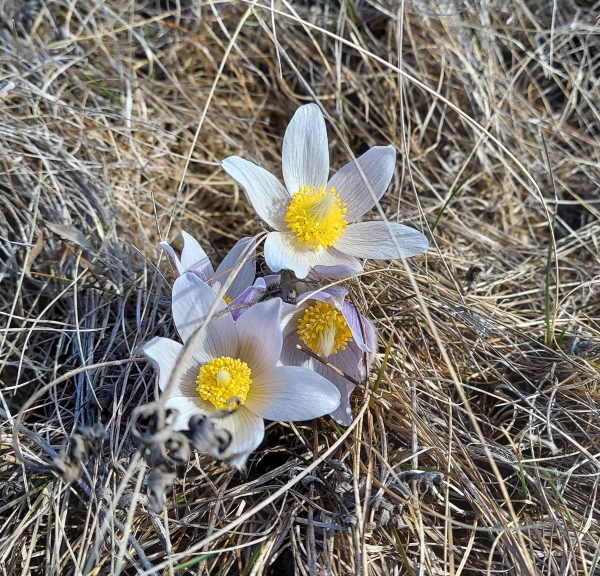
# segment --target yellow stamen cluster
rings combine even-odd
[[[295,233],[298,242],[305,244],[311,249],[318,251],[322,248],[327,248],[335,244],[344,233],[347,225],[345,219],[346,208],[335,189],[331,188],[327,191],[324,186],[317,189],[315,186],[301,186],[294,195],[290,203],[284,220],[288,225],[289,229]]]
[[[197,391],[202,399],[211,402],[216,409],[231,411],[244,403],[252,383],[250,367],[242,360],[223,356],[214,359],[201,367],[196,382],[198,384]]]
[[[226,304],[230,304],[232,302],[232,298],[229,297],[225,295],[224,294],[223,299],[226,303]]]
[[[331,304],[319,301],[307,309],[299,320],[297,332],[300,338],[311,350],[324,357],[334,354],[340,349],[344,350],[348,342],[352,337],[351,331],[341,312]]]

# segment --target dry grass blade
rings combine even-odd
[[[344,575],[596,574],[600,567],[598,483],[600,316],[599,84],[600,48],[596,26],[600,5],[578,0],[541,3],[530,0],[459,1],[231,2],[188,0],[145,2],[0,2],[0,574],[196,574],[257,576]],[[353,395],[357,420],[345,432],[326,417],[312,423],[273,423],[244,475],[196,452],[173,472],[152,471],[143,461],[131,417],[136,408],[157,398],[153,371],[143,362],[130,361],[152,336],[174,336],[169,307],[171,278],[156,245],[186,229],[217,262],[238,238],[264,232],[242,192],[220,168],[219,162],[230,154],[245,156],[280,176],[282,135],[296,107],[316,98],[329,121],[331,168],[338,168],[373,145],[395,144],[399,161],[393,184],[371,216],[406,222],[428,233],[432,249],[407,263],[368,263],[365,274],[346,284],[363,313],[374,319],[379,335],[379,352],[368,380]],[[83,434],[100,422],[108,435],[99,452],[80,444]],[[62,450],[74,480],[60,479],[52,462]]]

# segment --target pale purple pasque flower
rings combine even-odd
[[[349,398],[354,388],[354,384],[321,362],[297,347],[297,344],[309,349],[355,380],[361,380],[373,358],[376,345],[376,335],[374,327],[368,319],[358,313],[355,307],[344,299],[348,291],[341,287],[332,287],[305,293],[298,296],[296,305],[284,304],[282,310],[283,347],[280,361],[285,365],[305,367],[315,371],[335,384],[341,395],[340,406],[329,414],[339,423],[346,426],[352,422],[352,415]],[[365,355],[367,360],[365,367]]]
[[[422,233],[410,227],[395,223],[378,221],[357,222],[363,215],[372,209],[388,188],[394,172],[396,153],[393,146],[377,146],[370,149],[357,160],[376,198],[371,194],[354,162],[349,162],[329,179],[329,155],[327,133],[324,119],[318,105],[308,103],[296,111],[285,133],[282,151],[282,165],[285,187],[270,172],[235,155],[222,161],[223,169],[244,188],[252,205],[260,217],[276,231],[267,234],[264,249],[266,263],[274,272],[290,268],[298,278],[305,278],[313,268],[318,274],[326,266],[325,274],[338,277],[351,276],[364,270],[356,258],[389,259],[414,256],[426,250],[429,242]]]
[[[183,230],[181,233],[184,243],[180,258],[168,242],[160,242],[170,262],[174,273],[177,278],[186,272],[192,272],[209,285],[217,294],[244,255],[244,262],[225,294],[225,301],[229,304],[234,320],[247,309],[247,307],[266,298],[271,290],[278,284],[280,279],[278,275],[271,275],[255,279],[256,273],[256,251],[254,238],[244,237],[236,243],[215,271],[207,255],[195,238]]]
[[[176,385],[166,402],[166,407],[178,411],[174,426],[176,430],[188,429],[189,420],[193,415],[213,416],[229,412],[225,417],[213,419],[216,429],[228,430],[232,441],[220,457],[241,468],[249,453],[258,447],[264,436],[264,418],[277,421],[309,420],[333,412],[340,403],[340,394],[337,388],[322,376],[305,368],[278,365],[283,342],[280,324],[281,299],[276,298],[253,305],[235,321],[224,301],[220,299],[216,312],[206,326],[204,338],[198,344],[181,380]],[[206,315],[215,301],[216,293],[194,273],[184,273],[174,283],[172,301],[173,317],[178,333],[185,344],[206,320]],[[159,388],[164,391],[174,367],[178,364],[184,345],[167,338],[156,337],[142,347],[142,351],[153,363],[159,372]]]

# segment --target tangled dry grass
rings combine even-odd
[[[0,172],[0,574],[90,574],[341,575],[600,574],[599,437],[599,243],[599,4],[580,0],[407,1],[373,0],[337,2],[68,1],[6,0],[0,3]],[[384,214],[422,229],[431,240],[430,252],[407,263],[370,264],[366,274],[350,284],[354,300],[374,319],[380,335],[380,352],[368,380],[354,394],[357,417],[352,427],[342,431],[328,418],[298,425],[273,423],[244,475],[196,453],[178,473],[161,515],[148,508],[147,472],[131,430],[131,410],[155,397],[154,374],[135,350],[152,336],[174,334],[169,312],[170,276],[156,244],[187,229],[216,259],[239,238],[261,230],[248,203],[218,165],[229,154],[243,155],[278,173],[282,133],[296,107],[316,98],[329,116],[333,169],[375,144],[396,144],[399,158],[396,176],[381,205]],[[88,453],[82,478],[66,484],[44,467],[78,431],[101,421],[108,435],[99,454]],[[27,467],[13,449],[16,435]]]

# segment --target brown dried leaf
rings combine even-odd
[[[77,245],[85,249],[92,249],[92,245],[82,232],[71,226],[53,223],[43,220],[46,227],[56,234]]]
[[[31,266],[41,252],[43,248],[44,242],[44,229],[45,228],[41,227],[36,243],[31,250],[28,256],[27,260],[25,264],[25,273],[29,274]]]

